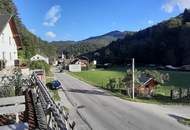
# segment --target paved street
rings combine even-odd
[[[190,127],[185,126],[177,122],[177,118],[183,117],[190,118],[190,106],[175,106],[157,105],[151,104],[135,103],[131,102],[112,96],[108,94],[102,90],[85,83],[64,73],[55,73],[55,78],[61,80],[63,84],[65,93],[71,104],[77,108],[80,115],[89,127],[89,129],[98,130],[190,130]]]

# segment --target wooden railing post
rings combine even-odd
[[[171,100],[173,100],[173,90],[171,90],[170,95]]]
[[[182,97],[182,88],[179,88],[179,98],[181,101]]]
[[[190,88],[188,88],[187,91],[187,99],[190,99]]]

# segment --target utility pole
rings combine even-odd
[[[135,60],[136,59],[132,58],[132,97],[134,101],[135,95],[135,73],[134,75],[135,71],[134,73],[135,69]]]

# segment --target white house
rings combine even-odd
[[[49,63],[49,58],[38,54],[37,54],[29,59],[32,61],[42,61],[40,60],[45,61],[48,65]]]
[[[18,60],[18,54],[17,50],[21,48],[21,40],[19,36],[19,34],[16,27],[13,16],[9,15],[0,15],[0,60],[5,62],[5,67],[7,67],[14,66],[15,60]]]
[[[69,71],[72,72],[81,72],[81,68],[82,68],[80,64],[70,64],[69,67]]]

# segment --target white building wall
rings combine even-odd
[[[18,59],[18,55],[16,42],[15,41],[13,37],[13,34],[10,27],[9,23],[8,23],[0,35],[0,60],[4,60],[2,59],[6,60],[6,67],[13,66],[14,66],[14,60]]]
[[[79,64],[70,64],[69,67],[69,71],[72,72],[81,72],[81,65]]]

